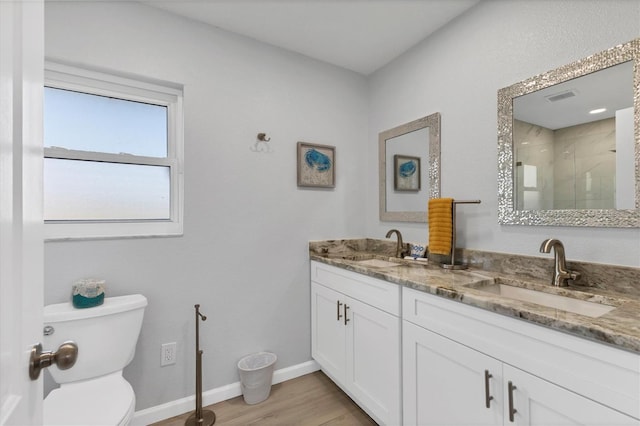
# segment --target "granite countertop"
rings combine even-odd
[[[637,353],[640,353],[640,298],[633,294],[595,287],[574,286],[559,288],[551,286],[548,281],[516,274],[486,270],[471,266],[465,270],[448,270],[430,262],[398,259],[386,253],[349,248],[338,250],[319,249],[310,245],[310,259],[340,268],[369,276],[501,314],[530,322]],[[496,281],[553,294],[567,295],[573,298],[612,306],[616,308],[596,318],[589,317],[528,302],[519,301],[481,290]],[[382,259],[401,264],[396,266],[370,267],[357,262],[369,258]]]

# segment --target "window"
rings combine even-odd
[[[155,83],[47,62],[45,73],[44,106],[44,202],[45,234],[47,239],[103,238],[182,235],[183,145],[182,104],[182,89],[175,85]]]

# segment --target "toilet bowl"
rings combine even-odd
[[[44,401],[44,425],[128,425],[131,421],[135,408],[135,395],[129,383],[124,379],[120,373],[114,373],[97,379],[63,385],[59,388],[52,391]]]
[[[131,295],[104,299],[104,304],[97,307],[82,309],[75,309],[70,302],[46,306],[44,310],[44,320],[45,330],[44,343],[45,347],[57,348],[63,341],[72,340],[78,344],[78,357],[75,365],[70,370],[60,370],[55,366],[48,368],[51,375],[60,387],[51,391],[44,401],[44,425],[128,425],[133,417],[135,406],[135,394],[131,386],[122,375],[122,370],[133,358],[147,300],[143,295]]]

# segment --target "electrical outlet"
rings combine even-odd
[[[162,344],[161,349],[161,366],[171,365],[176,363],[176,346],[177,346],[176,342]]]

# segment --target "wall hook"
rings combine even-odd
[[[267,138],[266,133],[258,133],[257,135],[257,139],[260,141],[267,142],[271,140],[271,138]]]

